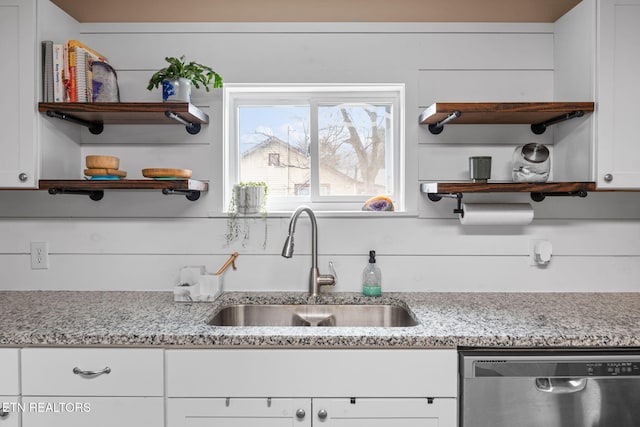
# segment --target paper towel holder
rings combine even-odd
[[[464,218],[464,211],[462,208],[462,199],[463,195],[460,191],[455,193],[427,193],[427,197],[434,202],[440,201],[444,197],[457,199],[457,207],[453,209],[453,214],[460,214]]]

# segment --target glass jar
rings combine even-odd
[[[512,177],[514,182],[545,182],[548,180],[550,171],[550,154],[549,150],[545,145],[536,143],[529,143],[516,148],[513,155],[513,159]]]

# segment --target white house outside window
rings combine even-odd
[[[227,195],[235,182],[265,181],[269,187],[268,211],[289,211],[305,203],[318,210],[337,211],[360,211],[363,202],[376,195],[386,195],[393,199],[397,210],[402,210],[403,124],[404,85],[394,84],[382,85],[306,85],[288,86],[226,85],[225,90],[225,122]]]

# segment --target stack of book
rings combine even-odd
[[[43,87],[42,102],[93,102],[93,91],[92,62],[97,61],[108,63],[107,58],[88,46],[77,40],[69,40],[62,44],[46,41],[42,41],[42,60],[43,68],[42,73]]]

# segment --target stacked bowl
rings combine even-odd
[[[86,168],[83,173],[90,179],[95,180],[100,179],[104,180],[109,179],[117,179],[126,178],[127,172],[119,170],[120,159],[117,157],[101,155],[90,155],[86,157]]]

